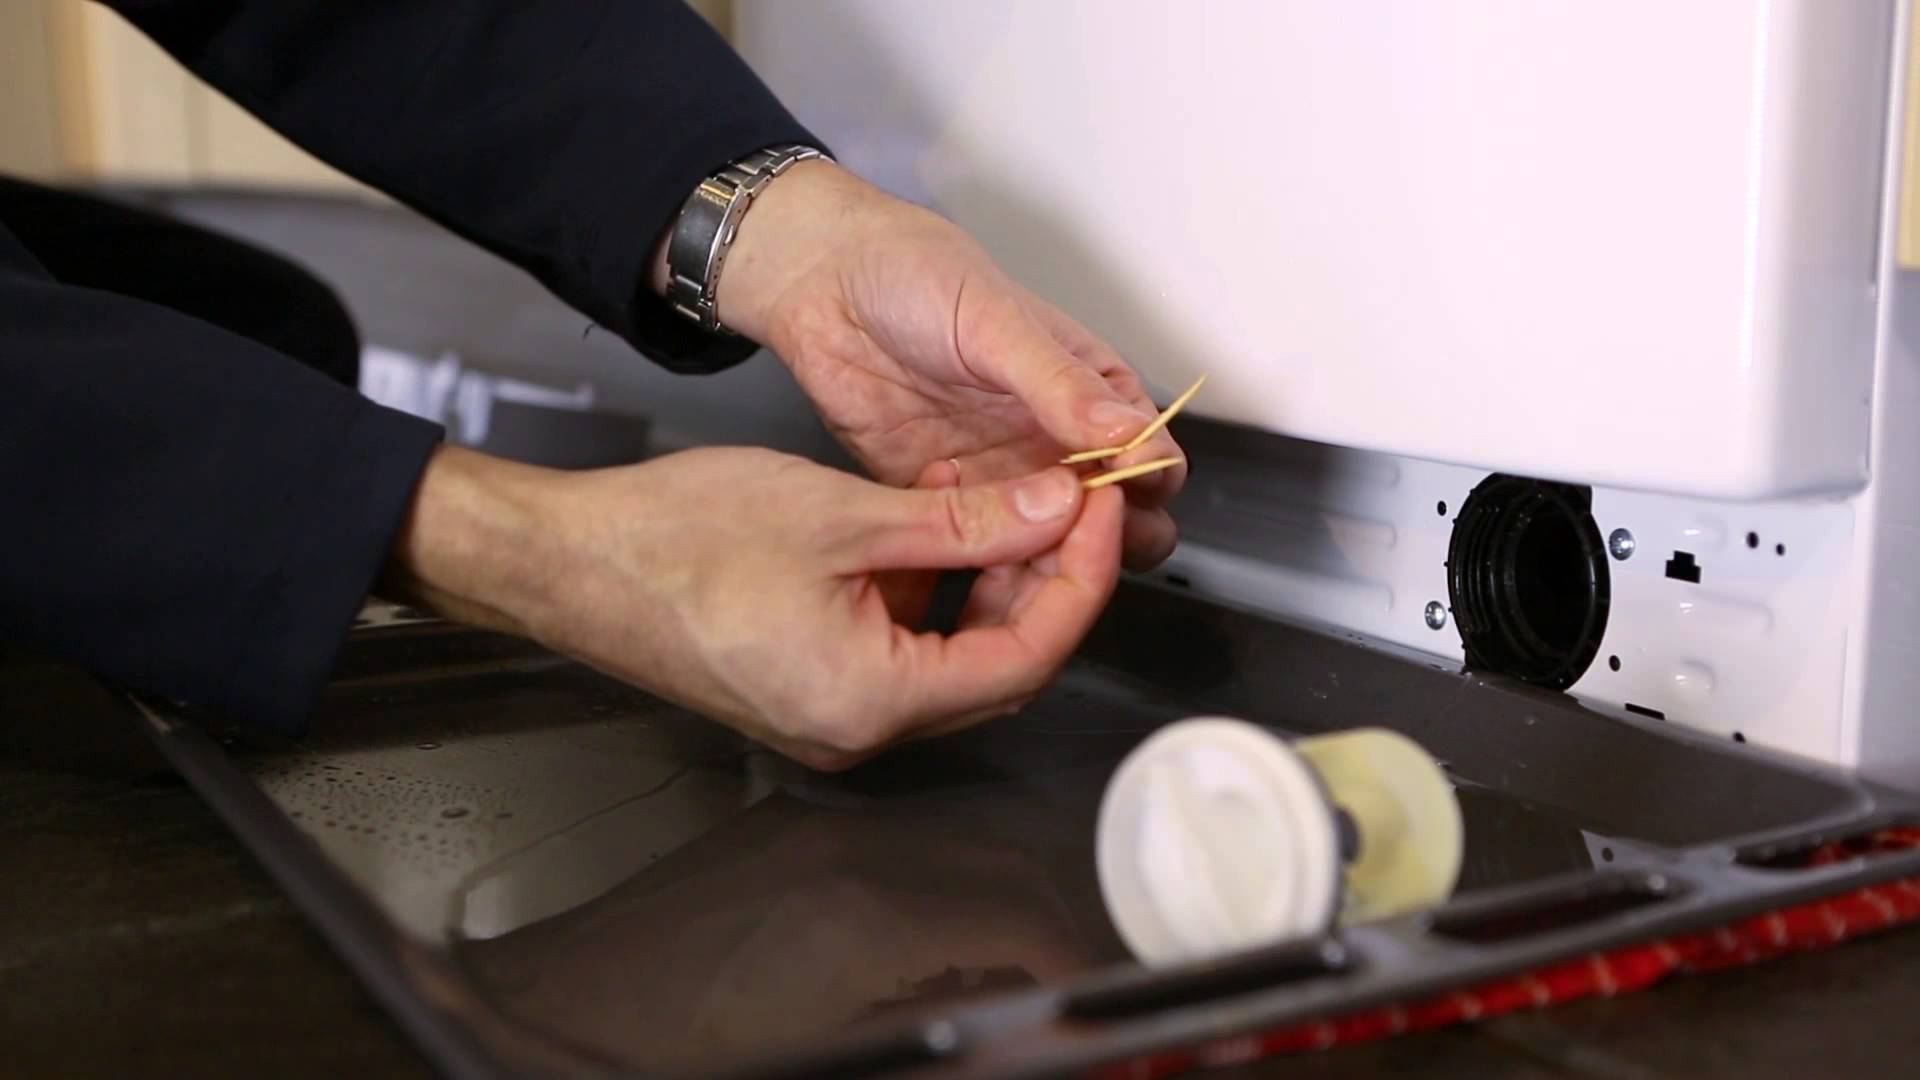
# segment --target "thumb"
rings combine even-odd
[[[855,564],[844,567],[845,572],[908,569],[952,569],[993,566],[1025,561],[1058,545],[1076,521],[1084,496],[1075,473],[1057,466],[1020,479],[992,484],[908,490],[872,485],[861,500],[847,508],[861,535],[844,549]]]
[[[1011,313],[981,325],[980,345],[967,356],[969,368],[993,388],[1012,394],[1024,403],[1049,436],[1064,447],[1085,449],[1115,445],[1135,435],[1154,419],[1154,413],[1129,400],[1093,366],[1067,350],[1030,312],[1010,303]]]

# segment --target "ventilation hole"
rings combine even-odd
[[[1746,544],[1751,549],[1758,548],[1760,541],[1758,534],[1750,531],[1746,536]]]
[[[1610,847],[1604,847],[1600,850],[1603,861],[1611,863],[1614,859],[1614,853]]]
[[[1664,721],[1666,717],[1663,711],[1642,706],[1629,702],[1622,707],[1628,712],[1654,719]]]
[[[1437,514],[1442,517],[1446,516],[1448,508],[1447,504],[1444,500],[1437,503]]]
[[[1743,733],[1738,731],[1734,731],[1732,736],[1734,740],[1739,743],[1745,743],[1747,740]]]
[[[1620,658],[1616,655],[1610,655],[1608,659],[1608,665],[1611,671],[1617,672],[1620,671],[1622,666]]]
[[[1777,556],[1784,556],[1786,552],[1786,546],[1782,543],[1775,544],[1775,551]]]
[[[1181,588],[1190,588],[1191,584],[1190,579],[1183,575],[1175,574],[1166,574],[1165,579],[1168,583]]]
[[[1701,581],[1701,569],[1692,553],[1683,551],[1675,551],[1673,555],[1665,564],[1665,577],[1697,584]]]

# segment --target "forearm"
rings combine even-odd
[[[420,606],[452,620],[527,637],[537,604],[552,593],[555,560],[545,554],[554,544],[553,530],[543,527],[542,488],[557,478],[550,471],[456,447],[442,445],[425,468],[379,584],[382,596]]]

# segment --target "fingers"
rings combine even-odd
[[[939,578],[938,573],[929,571],[893,571],[874,575],[873,581],[893,621],[903,626],[918,627],[924,623],[931,608]]]
[[[1130,400],[1098,368],[1070,352],[1017,298],[1009,296],[981,303],[966,340],[965,361],[968,368],[990,388],[1015,395],[1031,410],[1043,429],[1062,446],[1078,449],[1115,445],[1127,440],[1150,424],[1155,413],[1141,400]]]
[[[1100,614],[1118,583],[1123,500],[1116,491],[1090,492],[1080,516],[1060,546],[1054,573],[1048,575],[1037,565],[1027,571],[1037,583],[1029,589],[1024,579],[1000,579],[993,587],[1012,590],[1012,595],[991,598],[1008,603],[1004,622],[987,626],[977,617],[954,636],[904,635],[900,644],[912,671],[912,713],[929,726],[966,715],[986,716],[1036,694],[1066,662]]]
[[[1000,625],[1008,618],[1022,584],[1033,573],[1025,564],[1016,564],[991,567],[985,570],[975,579],[957,625],[961,630]]]
[[[960,464],[957,459],[949,458],[930,462],[922,471],[910,487],[925,489],[957,486],[960,482]]]
[[[1025,607],[1048,581],[1059,574],[1058,552],[1050,552],[1027,564],[989,568],[976,579],[958,623],[960,630],[989,628],[1003,624]]]
[[[1136,572],[1148,571],[1162,564],[1173,553],[1178,541],[1178,529],[1167,510],[1129,505],[1125,511],[1123,538],[1123,564],[1128,570]]]
[[[1139,449],[1147,454],[1172,456],[1179,455],[1183,459],[1180,464],[1144,477],[1122,487],[1129,491],[1130,502],[1143,507],[1161,507],[1167,505],[1184,487],[1190,470],[1183,451],[1168,436],[1158,449],[1153,447],[1164,437],[1157,437]],[[1143,460],[1156,460],[1149,455]],[[1122,466],[1133,463],[1128,459]]]
[[[1011,301],[995,326],[981,330],[982,355],[968,354],[969,368],[1020,398],[1051,437],[1069,450],[1088,450],[1124,444],[1151,425],[1159,412],[1129,366],[1108,346],[1064,314],[1036,302],[1038,318]],[[1183,464],[1124,484],[1129,503],[1146,508],[1165,506],[1183,487],[1188,466]],[[1162,428],[1137,448],[1105,463],[1113,469],[1169,457],[1186,457],[1169,430]]]
[[[1123,530],[1123,565],[1128,571],[1141,572],[1152,570],[1170,557],[1178,543],[1178,530],[1170,514],[1160,507],[1159,491],[1139,492],[1137,486],[1169,474],[1185,474],[1184,464],[1119,486],[1127,496]],[[914,486],[922,488],[949,487],[959,483],[959,464],[946,458],[927,465]],[[968,609],[969,614],[992,593],[995,586],[993,578],[984,578],[974,586]],[[998,567],[988,574],[1012,573],[1013,567]],[[1157,439],[1142,445],[1141,451],[1158,444]],[[1004,616],[1004,601],[997,610]],[[1008,462],[1008,466],[1019,466],[1019,462]],[[1177,481],[1170,486],[1177,492]]]
[[[853,535],[836,550],[842,573],[906,569],[954,569],[1022,562],[1060,543],[1074,523],[1084,496],[1074,472],[1056,466],[1017,480],[992,484],[901,490],[864,483],[846,505],[825,509],[843,517]]]
[[[1188,473],[1188,465],[1185,454],[1167,430],[1163,429],[1134,450],[1101,463],[1107,469],[1117,469],[1171,457],[1181,458],[1180,464],[1120,483],[1130,504],[1142,508],[1158,508],[1164,506],[1183,489]]]
[[[1180,465],[1125,482],[1123,488],[1131,505],[1147,508],[1163,507],[1183,488],[1188,472],[1185,452],[1167,427],[1163,427],[1132,451],[1101,463],[1106,468],[1115,469],[1170,457],[1182,458]],[[1094,342],[1086,347],[1088,362],[1099,368],[1126,370],[1124,363],[1103,343]],[[1147,396],[1144,389],[1139,389],[1139,401],[1156,417],[1160,410]],[[1137,380],[1127,380],[1137,387]],[[1121,445],[1117,442],[1103,445]]]

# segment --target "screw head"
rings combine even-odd
[[[1428,603],[1425,608],[1425,621],[1429,628],[1436,631],[1443,629],[1447,622],[1447,611],[1445,605],[1436,600]]]
[[[922,1031],[922,1035],[928,1048],[938,1053],[949,1053],[958,1048],[960,1039],[957,1027],[951,1021],[940,1020],[927,1025]]]
[[[1610,534],[1608,541],[1608,548],[1611,555],[1617,560],[1623,561],[1631,557],[1637,546],[1636,541],[1632,533],[1623,527],[1615,530]]]

